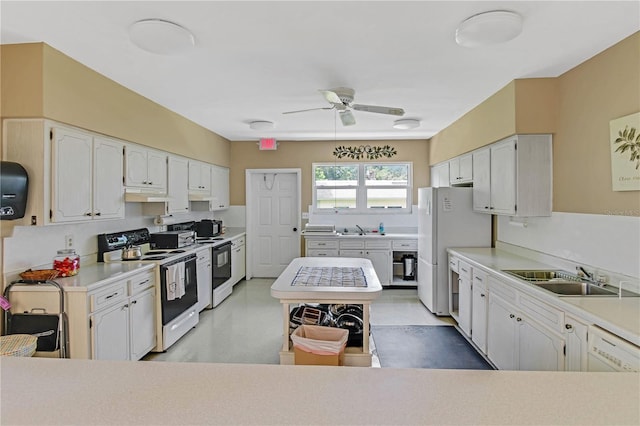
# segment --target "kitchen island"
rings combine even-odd
[[[361,258],[336,258],[303,257],[294,259],[272,285],[271,290],[271,295],[279,300],[282,305],[283,323],[283,342],[280,358],[280,364],[294,364],[294,354],[291,348],[289,335],[290,305],[304,303],[341,304],[345,303],[362,305],[363,317],[363,344],[361,348],[347,348],[345,352],[344,363],[351,366],[371,366],[371,355],[369,351],[369,309],[371,301],[378,297],[382,288],[370,260]],[[360,275],[354,279],[353,273]]]
[[[585,373],[447,370],[232,364],[108,361],[3,357],[0,363],[1,388],[0,424],[130,425],[193,424],[329,424],[393,424],[422,425],[435,424],[514,425],[518,424],[607,425],[640,424],[640,375],[633,373]]]

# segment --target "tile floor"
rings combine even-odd
[[[279,364],[279,352],[282,340],[282,316],[280,302],[269,294],[273,279],[253,279],[249,281],[242,281],[234,287],[232,295],[214,309],[201,312],[199,324],[164,353],[150,353],[143,359],[158,361],[236,363]],[[385,289],[379,298],[371,304],[371,325],[445,325],[454,324],[450,317],[437,317],[429,312],[419,300],[415,289]],[[374,358],[374,366],[379,365]]]

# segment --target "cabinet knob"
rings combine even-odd
[[[509,317],[509,318],[513,318],[516,316],[514,314],[510,314]]]
[[[485,206],[484,209],[489,209],[489,206]]]
[[[486,295],[482,293],[481,292],[480,297],[484,298],[485,296]]]
[[[88,212],[84,214],[86,215],[84,216],[90,216],[93,214],[89,212]]]
[[[130,303],[132,304],[137,304],[137,300],[135,300]]]
[[[143,184],[148,184],[148,182],[146,181],[142,181]]]
[[[99,212],[97,212],[93,215],[97,216],[101,216],[101,213]]]
[[[151,181],[148,182],[149,185],[153,185],[153,182]]]
[[[517,320],[515,321],[521,322],[522,320],[523,319],[519,317],[515,319]]]
[[[565,329],[570,330],[574,327],[570,324],[565,324]]]
[[[293,230],[295,232],[297,232],[297,227],[294,227]]]

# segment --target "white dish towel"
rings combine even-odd
[[[179,299],[185,295],[185,263],[179,263],[167,267],[165,274],[167,299],[169,301]]]

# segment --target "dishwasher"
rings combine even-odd
[[[599,372],[640,372],[640,347],[629,342],[596,326],[590,326],[588,333],[588,371]]]

